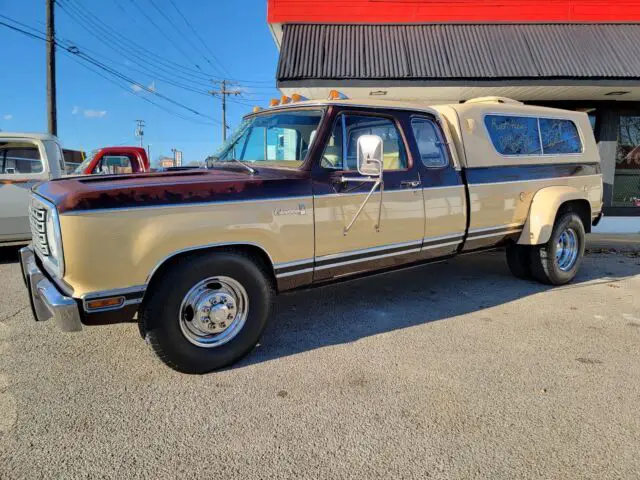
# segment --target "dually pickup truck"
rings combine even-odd
[[[509,99],[485,98],[458,104],[429,106],[410,103],[342,99],[332,93],[329,101],[293,100],[247,115],[236,133],[209,162],[208,169],[138,175],[80,177],[50,181],[35,188],[30,202],[34,244],[20,251],[22,265],[36,320],[55,318],[61,329],[73,331],[87,325],[136,320],[151,349],[169,366],[183,372],[203,373],[231,364],[249,352],[258,341],[268,319],[272,297],[277,293],[439,260],[460,254],[504,247],[512,274],[554,285],[570,283],[579,268],[585,247],[585,235],[602,215],[602,182],[598,152],[587,114],[525,105]]]

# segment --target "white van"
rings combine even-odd
[[[58,140],[55,136],[47,134],[0,132],[0,246],[28,243],[31,239],[31,232],[28,214],[30,198],[30,189],[36,183],[60,177],[65,173],[65,167],[63,153]]]

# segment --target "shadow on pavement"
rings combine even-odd
[[[0,247],[0,264],[19,263],[19,250],[24,245],[19,245],[21,246],[16,246]]]
[[[544,292],[552,288],[532,281],[523,281],[511,276],[502,251],[461,257],[444,262],[345,283],[284,295],[277,299],[272,316],[260,344],[252,353],[233,368],[237,368],[328,346],[352,342],[365,337],[454,317],[508,303],[524,297]],[[567,290],[584,287],[586,282],[612,283],[623,280],[640,272],[635,262],[621,262],[613,260],[605,265],[588,256],[584,261],[577,278],[572,284],[558,288]]]

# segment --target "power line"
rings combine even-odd
[[[102,43],[118,53],[128,58],[135,63],[140,65],[145,64],[153,68],[194,83],[200,82],[204,85],[208,86],[209,79],[206,75],[202,78],[193,77],[196,75],[203,75],[202,72],[189,71],[189,73],[177,71],[177,67],[187,69],[186,67],[181,67],[173,62],[164,59],[147,50],[134,42],[130,40],[131,46],[127,44],[125,40],[114,37],[109,40],[112,34],[108,26],[99,20],[95,20],[91,14],[80,10],[79,6],[75,6],[70,3],[62,4],[60,0],[56,0],[57,3],[65,13],[91,35]],[[161,66],[148,59],[147,56],[158,57],[155,61],[163,64]]]
[[[169,16],[167,16],[165,12],[159,8],[154,0],[148,0],[151,4],[162,17],[173,27],[176,32],[181,32],[180,28],[173,22]],[[210,61],[204,53],[186,36],[182,36],[191,46],[201,54],[205,61],[215,69],[222,73],[222,71]]]
[[[173,0],[169,0],[169,1],[177,12],[181,17],[185,23],[198,39],[216,62],[220,65],[222,69],[227,75],[231,76],[228,71],[204,41],[195,28],[190,23],[185,16],[174,2]]]
[[[216,119],[203,114],[189,107],[166,96],[158,93],[116,71],[105,66],[86,55],[69,49],[64,49],[60,51],[69,56],[85,67],[104,78],[124,89],[131,94],[170,113],[186,120],[194,121],[169,109],[145,97],[140,96],[131,91],[129,85],[133,84],[138,86],[142,89],[180,107],[185,109],[194,114],[220,124],[221,122]],[[114,76],[128,82],[127,88],[86,65],[82,64],[78,59],[81,59]],[[42,36],[29,32],[25,30],[0,21],[0,25],[33,38],[41,40],[46,42],[46,38]],[[198,123],[213,124],[209,122],[196,122]]]
[[[177,42],[172,42],[165,33],[163,29],[155,22],[135,0],[129,0],[142,14],[161,34],[170,44],[179,51],[195,65],[198,70],[202,70],[198,63],[194,61],[190,55],[186,51],[181,48]]]
[[[207,90],[200,90],[178,82],[163,75],[154,72],[149,76],[153,79],[161,80],[166,83],[188,91],[209,97],[210,95]],[[74,41],[56,36],[56,43],[66,48],[74,47],[78,47],[85,51],[90,52],[95,57],[100,57],[109,62],[117,64],[118,62],[109,57],[82,46]],[[44,35],[42,31],[4,15],[0,14],[0,17],[10,21],[23,27]],[[135,67],[127,66],[128,69],[145,75],[149,75],[149,73]]]

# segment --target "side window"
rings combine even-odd
[[[331,135],[324,150],[321,165],[326,168],[345,170],[357,170],[357,140],[362,135],[379,135],[383,141],[383,170],[399,170],[407,168],[407,156],[401,136],[394,122],[389,119],[373,116],[341,114],[337,119]]]
[[[565,119],[540,118],[540,131],[542,142],[543,154],[577,154],[582,153],[583,149],[581,139],[576,126],[573,121]]]
[[[133,171],[130,159],[128,156],[118,155],[106,155],[100,160],[100,164],[96,167],[96,173],[101,174],[117,174],[132,173]]]
[[[426,167],[431,168],[440,168],[445,166],[449,163],[445,152],[443,140],[436,124],[431,120],[424,118],[412,118],[411,123],[412,131],[417,145],[421,160]]]
[[[538,119],[535,117],[526,117],[495,115],[485,115],[485,124],[492,142],[495,148],[501,155],[510,156],[538,155],[542,154],[540,142],[540,136],[538,126]]]
[[[42,173],[44,169],[39,149],[36,145],[24,142],[4,142],[0,144],[0,175],[29,174]]]

